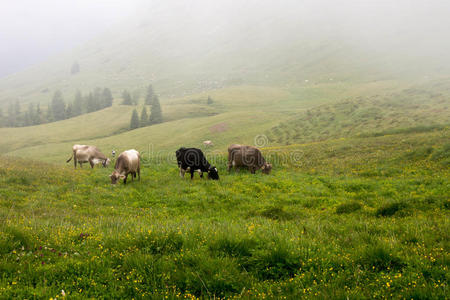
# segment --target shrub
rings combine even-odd
[[[336,213],[339,214],[350,213],[361,209],[362,207],[362,206],[359,202],[353,201],[351,202],[343,203],[336,207]]]

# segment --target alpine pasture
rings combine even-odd
[[[0,79],[0,299],[369,299],[449,299],[450,235],[450,67],[446,9],[430,11],[435,3],[408,1],[406,6],[375,1],[372,6],[355,1],[270,1],[153,1],[125,22],[110,26],[108,31],[78,47]],[[245,170],[227,172],[227,149],[230,144],[256,145],[273,168],[269,175]],[[180,178],[175,151],[181,147],[202,149],[211,165],[216,166],[221,179]],[[141,179],[112,185],[109,176],[119,153],[134,148],[141,154]],[[51,118],[52,102],[62,105],[61,116],[80,94],[87,103],[92,91],[110,90],[109,105],[74,117]],[[94,145],[113,161],[108,168],[87,166],[75,169],[72,161],[66,164],[74,144]],[[151,86],[160,103],[162,122],[134,122],[141,127],[131,130],[130,117],[152,109],[145,95]],[[15,121],[38,109],[43,121],[34,126],[12,127],[31,123]],[[135,102],[123,105],[127,93]]]

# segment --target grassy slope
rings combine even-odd
[[[18,159],[0,158],[0,272],[0,293],[7,298],[54,297],[63,291],[70,296],[134,298],[143,297],[195,297],[240,296],[244,298],[281,296],[318,298],[445,298],[448,293],[449,223],[449,145],[442,146],[448,132],[428,133],[349,139],[267,149],[266,153],[272,160],[281,159],[271,176],[251,175],[245,172],[226,175],[223,155],[216,158],[221,177],[219,182],[196,179],[192,181],[179,179],[176,164],[143,159],[142,181],[114,187],[109,184],[107,176],[112,169],[79,170]]]

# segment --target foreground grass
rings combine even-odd
[[[355,141],[362,147],[373,147],[365,156],[350,147],[339,153],[339,144],[312,144],[302,150],[310,164],[278,167],[270,176],[252,175],[245,172],[226,174],[222,157],[216,162],[222,174],[219,182],[196,179],[192,181],[179,179],[175,164],[145,162],[141,182],[133,182],[126,186],[110,186],[107,176],[112,169],[79,170],[24,160],[0,157],[0,295],[5,298],[62,297],[61,290],[69,297],[163,298],[230,297],[253,298],[257,297],[362,298],[446,298],[448,294],[449,266],[449,171],[445,162],[449,150],[439,145],[440,135],[430,137],[423,135],[375,138]],[[402,139],[422,145],[406,150],[398,141]],[[335,149],[314,157],[307,154],[329,147]],[[422,155],[421,147],[430,146],[434,152]],[[433,161],[433,153],[440,153],[441,157]]]

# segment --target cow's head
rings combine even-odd
[[[208,170],[208,178],[211,179],[215,180],[219,180],[219,176],[217,168],[215,166],[211,166]]]
[[[125,175],[121,174],[116,170],[110,175],[111,180],[111,184],[116,184],[119,180],[120,179],[125,179]]]
[[[268,163],[264,163],[264,164],[261,169],[264,174],[270,174],[270,173],[272,169],[272,164]]]
[[[103,161],[103,164],[102,162],[103,167],[108,167],[111,161],[108,157],[107,159]]]

